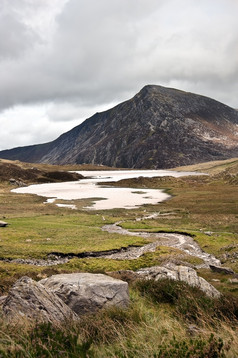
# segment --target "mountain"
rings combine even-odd
[[[101,113],[97,113],[78,126],[63,134],[55,140],[48,143],[5,150],[0,152],[0,157],[15,160],[56,164],[89,163],[128,168],[168,168],[214,160],[220,160],[238,156],[238,112],[234,109],[207,97],[169,88],[153,85],[147,85],[131,99],[120,104],[111,109]]]

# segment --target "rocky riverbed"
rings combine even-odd
[[[195,240],[191,236],[182,234],[174,233],[151,233],[140,231],[133,232],[123,228],[120,226],[121,222],[117,223],[103,226],[102,230],[111,233],[116,233],[124,235],[137,236],[153,240],[155,241],[141,247],[133,247],[129,248],[124,252],[116,253],[109,255],[105,255],[102,257],[113,259],[135,259],[147,252],[151,252],[155,251],[158,246],[166,246],[170,247],[177,248],[192,256],[202,259],[205,263],[199,267],[208,267],[211,265],[220,266],[221,264],[220,260],[213,255],[207,253],[203,251]]]

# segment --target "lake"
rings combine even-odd
[[[119,188],[111,187],[105,182],[117,181],[124,179],[143,177],[147,177],[170,176],[177,177],[193,175],[201,175],[201,173],[189,172],[180,172],[165,170],[119,170],[115,171],[78,171],[86,178],[81,180],[72,182],[55,183],[31,185],[27,187],[23,187],[11,190],[14,192],[34,194],[48,198],[46,202],[51,203],[58,199],[64,200],[91,199],[93,204],[84,208],[88,210],[99,210],[119,208],[132,209],[147,204],[156,204],[171,197],[162,190],[157,189]],[[67,203],[63,204],[55,204],[59,206],[69,207],[75,210],[76,206]],[[104,184],[99,184],[103,182]]]

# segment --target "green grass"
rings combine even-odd
[[[124,270],[136,270],[143,267],[154,266],[160,264],[166,260],[174,258],[183,257],[184,260],[188,262],[194,259],[188,255],[184,255],[180,250],[161,246],[154,252],[147,253],[137,259],[129,260],[118,260],[99,258],[72,259],[68,265],[67,263],[67,267],[73,270],[87,271],[94,272],[102,272]],[[199,264],[201,262],[198,258]]]
[[[102,225],[115,222],[110,218],[103,222],[102,216],[90,215],[85,213],[66,215],[61,215],[59,210],[59,215],[44,215],[31,217],[15,218],[8,220],[9,226],[1,230],[1,238],[0,245],[2,257],[9,257],[13,258],[20,257],[34,257],[41,258],[52,252],[73,253],[77,254],[81,252],[107,250],[124,246],[145,244],[146,240],[138,237],[124,236],[116,234],[109,234],[101,230]]]

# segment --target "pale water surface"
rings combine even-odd
[[[79,181],[73,182],[54,183],[31,185],[27,187],[18,188],[13,190],[14,192],[35,194],[49,198],[46,202],[51,203],[58,199],[65,200],[88,199],[92,199],[92,206],[84,208],[86,209],[97,210],[120,208],[131,209],[146,204],[155,204],[169,198],[170,196],[161,190],[154,189],[122,188],[118,188],[107,186],[107,184],[102,185],[99,184],[124,179],[134,178],[143,176],[144,177],[170,176],[177,177],[192,175],[202,175],[194,172],[180,172],[164,170],[121,170],[119,171],[82,171],[78,172],[86,178]],[[56,204],[59,206],[67,206],[73,209],[77,207],[73,205],[65,204]]]

